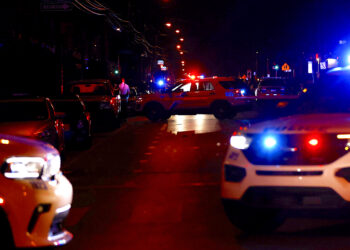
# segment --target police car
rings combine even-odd
[[[256,231],[273,230],[283,223],[285,216],[299,211],[316,213],[324,211],[324,216],[345,215],[350,215],[350,109],[349,100],[350,92],[349,77],[334,77],[330,75],[325,83],[319,83],[316,88],[297,102],[296,113],[274,120],[261,122],[241,128],[233,133],[230,139],[230,145],[222,168],[221,193],[225,211],[231,222],[239,228],[246,231]]]
[[[151,121],[156,121],[162,119],[166,119],[173,114],[183,114],[212,113],[218,119],[224,119],[233,117],[237,112],[248,108],[251,102],[255,101],[256,97],[248,97],[249,86],[240,80],[233,77],[208,77],[206,78],[201,78],[181,80],[164,93],[155,93],[144,95],[142,97],[136,106],[138,111],[142,111]]]
[[[72,186],[68,180],[64,177],[60,171],[60,159],[59,152],[52,146],[39,141],[7,135],[0,134],[0,160],[1,164],[0,183],[0,229],[1,249],[12,247],[34,247],[55,246],[64,245],[72,239],[72,234],[63,228],[62,223],[70,210],[72,199]]]

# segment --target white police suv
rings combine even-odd
[[[320,83],[310,96],[305,96],[297,105],[295,114],[274,120],[258,123],[242,128],[231,136],[230,145],[222,169],[221,194],[226,214],[233,224],[245,231],[256,231],[273,230],[283,223],[285,216],[289,212],[301,211],[321,212],[326,215],[350,214],[350,108],[348,91],[350,92],[350,81],[337,77],[325,84]]]

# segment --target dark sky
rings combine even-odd
[[[230,75],[242,72],[249,68],[255,69],[256,57],[256,51],[259,51],[258,57],[259,67],[264,69],[267,56],[273,62],[280,63],[296,61],[302,57],[312,55],[316,53],[325,54],[335,50],[339,40],[350,38],[350,0],[292,0],[288,1],[264,0],[221,0],[209,1],[187,0],[168,0],[166,4],[161,0],[137,1],[130,0],[134,6],[140,6],[138,15],[143,15],[146,22],[153,22],[157,26],[161,20],[173,20],[184,31],[185,43],[185,49],[189,51],[185,56],[187,61],[192,62],[193,69],[200,66],[201,70],[211,74],[226,74]],[[128,3],[125,0],[120,2]]]

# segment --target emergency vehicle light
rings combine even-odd
[[[252,140],[252,139],[246,136],[242,135],[232,135],[230,139],[230,144],[233,148],[240,149],[247,149],[249,147]]]
[[[263,143],[265,147],[269,149],[273,148],[277,145],[277,141],[276,138],[272,137],[273,136],[269,136],[265,138]]]
[[[164,84],[164,80],[158,80],[157,84],[160,86],[163,86]]]
[[[317,139],[312,139],[308,141],[309,145],[313,146],[317,146],[319,142]]]
[[[350,139],[350,134],[338,134],[337,137],[337,139]]]

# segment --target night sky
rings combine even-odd
[[[234,75],[240,72],[244,72],[249,68],[255,70],[257,58],[259,71],[266,71],[266,59],[280,64],[286,62],[292,64],[297,61],[312,56],[318,53],[322,56],[332,56],[339,45],[339,40],[350,40],[350,1],[342,0],[294,0],[290,1],[264,0],[223,0],[209,1],[187,0],[158,0],[138,1],[134,0],[112,1],[106,1],[124,17],[138,20],[138,28],[142,25],[142,20],[146,24],[151,24],[160,29],[164,28],[162,24],[169,20],[176,24],[184,32],[185,42],[185,48],[188,52],[185,57],[189,67],[196,71],[203,71],[208,74],[229,75]],[[134,18],[126,11],[129,4],[138,10],[133,13]]]

